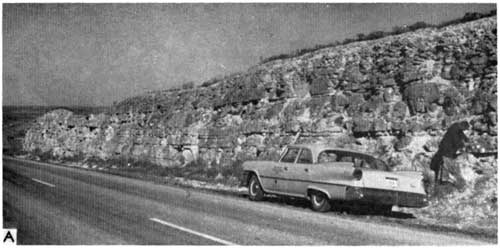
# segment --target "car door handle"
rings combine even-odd
[[[288,168],[286,167],[284,167],[284,170],[288,170]]]
[[[304,171],[307,172],[309,171],[308,168],[305,168]]]

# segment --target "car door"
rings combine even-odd
[[[303,196],[307,195],[307,188],[310,183],[310,177],[309,172],[312,168],[311,167],[313,160],[311,151],[307,148],[302,148],[298,157],[295,163],[290,165],[288,169],[284,173],[287,178],[284,191],[288,194],[292,195]]]
[[[341,151],[333,150],[324,150],[318,154],[318,163],[314,164],[313,168],[309,170],[309,175],[312,181],[322,183],[326,183],[345,184],[352,180],[353,163],[353,159],[351,155],[347,153]]]
[[[289,176],[288,170],[294,165],[300,152],[300,148],[292,148],[287,148],[287,150],[281,159],[279,163],[272,168],[274,175],[274,179],[275,185],[274,190],[281,193],[287,193],[287,191]]]

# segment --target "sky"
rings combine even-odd
[[[190,81],[199,84],[214,77],[245,70],[254,65],[262,58],[353,37],[357,34],[381,30],[389,31],[395,26],[401,26],[421,21],[434,24],[461,17],[467,12],[488,12],[497,8],[494,4],[418,4],[414,3],[358,4],[323,3],[309,4],[277,4],[261,3],[246,4],[228,3],[194,4],[190,3],[118,4],[73,3],[69,4],[4,4],[2,21],[3,29],[3,93],[3,105],[84,106],[104,106],[147,91],[173,88]]]

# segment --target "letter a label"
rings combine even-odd
[[[17,229],[3,229],[3,245],[16,245],[17,243]]]

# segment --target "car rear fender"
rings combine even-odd
[[[316,186],[308,186],[307,189],[308,196],[309,196],[309,192],[312,191],[317,191],[321,192],[327,196],[329,198],[327,199],[332,199],[331,194],[326,190]]]
[[[392,172],[372,170],[366,169],[362,169],[363,173],[362,180],[364,187],[368,188],[384,190],[398,191],[402,191],[412,193],[425,194],[425,190],[422,182],[423,178],[420,172]]]

